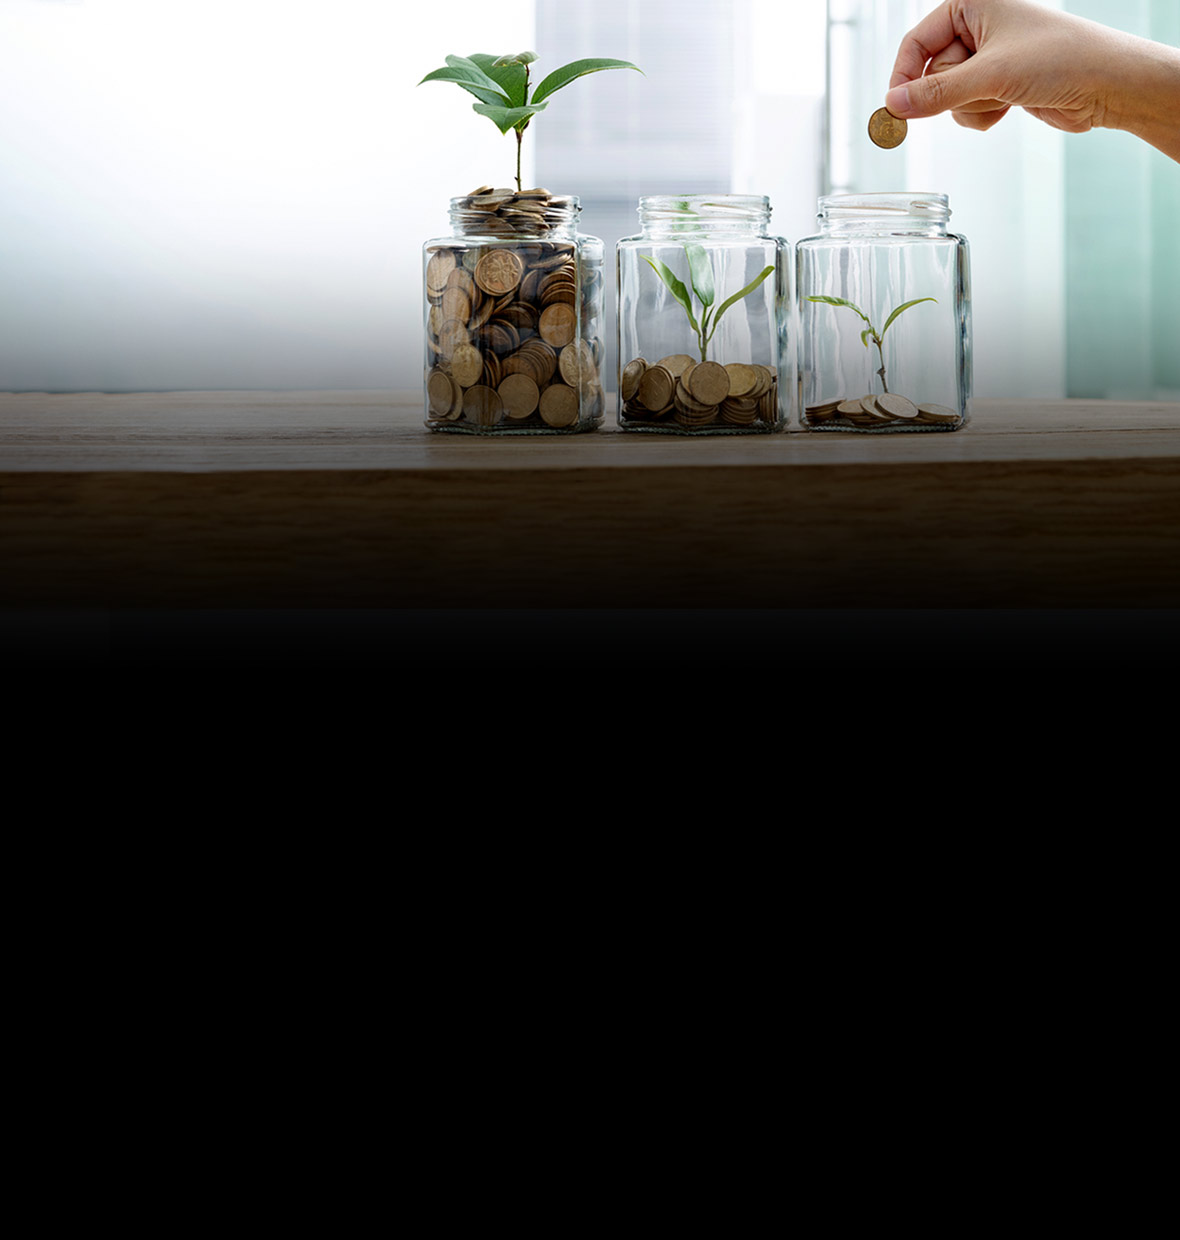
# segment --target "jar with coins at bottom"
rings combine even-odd
[[[818,235],[800,240],[796,248],[799,333],[800,425],[806,430],[880,434],[956,430],[969,422],[972,382],[969,255],[967,239],[948,231],[949,205],[945,194],[898,192],[824,196],[818,201]]]
[[[781,430],[787,422],[794,367],[789,338],[791,262],[789,242],[769,234],[770,203],[761,196],[695,194],[684,196],[647,196],[639,199],[640,234],[621,240],[616,247],[617,316],[618,423],[621,430],[680,435],[752,434]]]
[[[590,431],[601,423],[605,400],[600,374],[603,358],[603,242],[577,232],[578,200],[538,189],[519,192],[485,186],[451,202],[452,237],[429,240],[423,247],[425,338],[425,424],[430,430],[483,435],[541,435]]]

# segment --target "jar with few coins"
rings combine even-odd
[[[824,196],[818,200],[818,235],[801,240],[795,248],[800,321],[799,350],[800,424],[804,430],[879,434],[957,430],[969,422],[972,384],[969,249],[966,238],[948,231],[949,203],[944,194],[895,192]]]
[[[425,335],[425,424],[430,430],[483,435],[533,435],[574,433],[595,429],[602,421],[606,399],[602,382],[604,289],[602,240],[578,233],[579,200],[538,189],[523,192],[483,187],[451,202],[452,236],[427,241],[423,248]]]
[[[789,419],[794,364],[790,336],[791,246],[786,240],[769,234],[770,204],[765,196],[695,194],[686,196],[647,196],[639,199],[640,234],[621,240],[616,246],[618,424],[621,430],[680,435],[752,434],[781,431]]]

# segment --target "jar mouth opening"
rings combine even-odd
[[[510,189],[491,189],[486,188],[450,200],[450,215],[453,224],[468,233],[504,236],[521,236],[536,237],[573,226],[582,209],[579,198],[573,196],[553,194],[546,190],[515,191]]]
[[[649,195],[639,198],[639,213],[644,219],[678,220],[688,222],[698,220],[717,222],[728,220],[741,221],[769,216],[771,209],[768,196],[718,193],[706,194]]]
[[[530,191],[494,190],[483,193],[474,193],[450,199],[451,209],[467,209],[491,213],[505,207],[520,209],[530,209],[530,205],[553,210],[581,210],[580,200],[577,196],[552,194],[545,191]]]
[[[948,196],[942,193],[924,192],[882,191],[822,196],[819,200],[818,216],[825,219],[898,219],[903,217],[915,220],[946,221],[951,214]]]

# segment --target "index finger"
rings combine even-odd
[[[928,61],[949,46],[958,36],[953,17],[951,3],[943,3],[928,15],[905,35],[900,45],[890,80],[890,88],[915,80],[921,77]]]

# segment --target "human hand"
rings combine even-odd
[[[990,129],[1015,105],[1055,127],[1076,134],[1099,126],[1131,130],[1180,161],[1180,50],[1116,31],[1084,19],[1023,0],[949,0],[927,15],[900,43],[885,103],[889,111],[908,120],[949,111],[960,125],[979,130]]]

